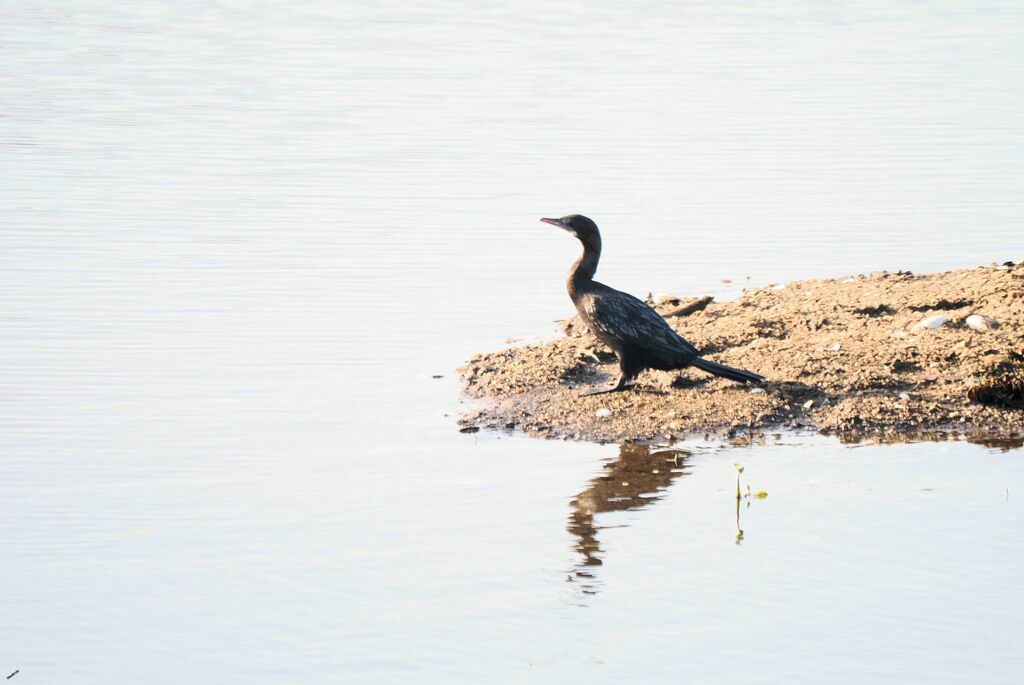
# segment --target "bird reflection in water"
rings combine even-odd
[[[652,452],[648,446],[627,443],[620,446],[619,457],[605,464],[603,473],[590,481],[590,485],[571,501],[572,511],[567,526],[568,531],[579,539],[575,546],[583,558],[567,579],[579,583],[584,594],[596,594],[596,578],[592,569],[603,564],[603,551],[598,540],[598,532],[602,527],[595,525],[594,515],[604,512],[640,509],[660,499],[665,489],[688,468],[684,462],[690,457],[690,452],[669,449]]]

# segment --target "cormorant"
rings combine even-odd
[[[583,320],[596,337],[613,350],[619,362],[620,377],[612,387],[584,393],[590,395],[623,390],[644,369],[675,370],[693,366],[715,375],[739,382],[763,382],[763,377],[749,371],[733,368],[703,359],[696,348],[676,333],[662,317],[641,300],[594,280],[601,252],[601,238],[597,225],[586,216],[575,214],[555,219],[543,217],[540,221],[559,227],[579,239],[584,251],[571,268],[567,282],[568,293]]]

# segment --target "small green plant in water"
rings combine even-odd
[[[746,484],[744,491],[741,482],[741,477],[744,471],[744,467],[738,463],[734,463],[733,466],[737,472],[736,489],[736,526],[737,532],[735,540],[735,544],[739,544],[743,541],[744,534],[740,524],[740,520],[741,502],[745,501],[748,509],[752,499],[765,499],[768,495],[768,491],[762,490],[752,491],[749,484]]]

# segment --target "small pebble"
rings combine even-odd
[[[915,328],[920,329],[938,329],[948,321],[948,317],[944,315],[938,314],[927,317],[923,319],[915,325]]]
[[[764,388],[755,387],[755,388],[750,389],[749,393],[754,394],[762,394],[766,392]]]
[[[907,400],[910,398],[909,394],[905,392],[900,392],[902,393],[899,393],[898,397],[903,400]]]
[[[813,406],[814,402],[813,400],[808,400],[802,405],[805,410],[809,409]]]
[[[972,329],[980,331],[986,331],[996,328],[1000,325],[994,318],[982,315],[974,314],[967,317],[965,323]]]
[[[595,412],[595,416],[599,418],[607,418],[612,415],[612,411],[607,408],[600,408]]]
[[[772,289],[778,291],[778,290],[782,290],[786,288],[786,284],[777,284],[772,286]]]
[[[680,298],[671,293],[662,292],[653,294],[652,299],[653,304],[660,305],[677,302]]]
[[[832,351],[839,351],[841,348],[841,344],[839,343],[834,343],[828,348]]]

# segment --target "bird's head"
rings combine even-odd
[[[557,219],[551,218],[542,218],[540,221],[560,228],[575,236],[586,245],[591,242],[595,237],[599,241],[599,232],[596,223],[586,216],[579,214],[572,214]]]

